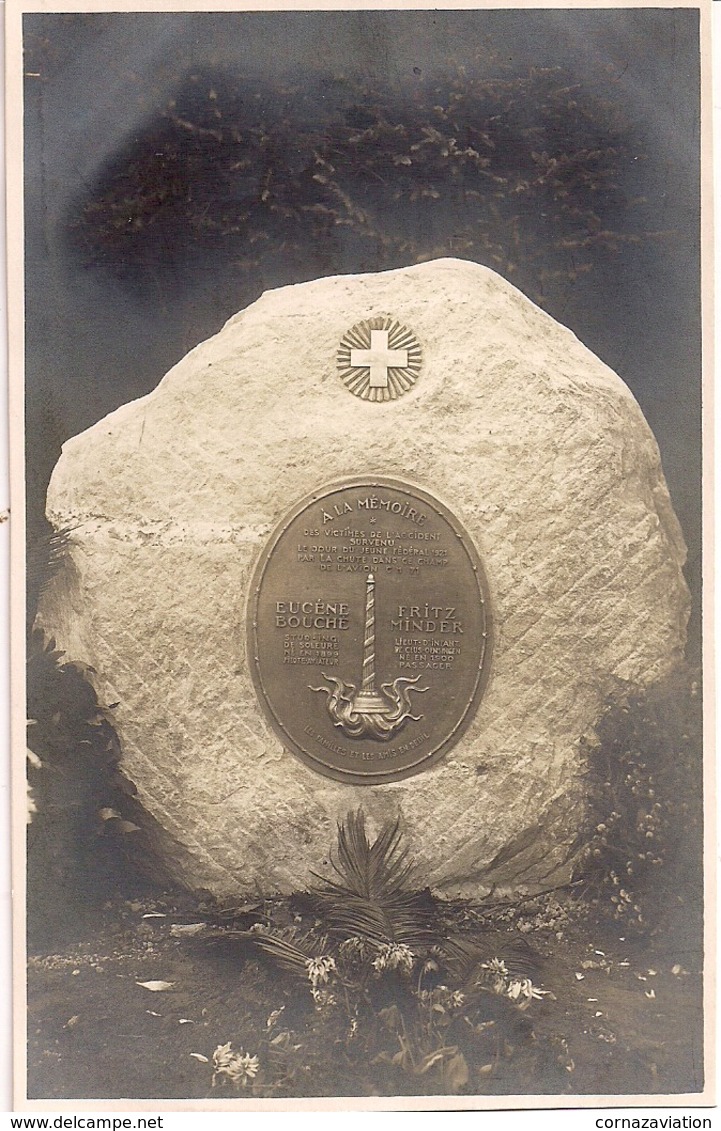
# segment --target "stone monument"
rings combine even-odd
[[[567,879],[583,801],[581,742],[592,737],[605,700],[623,681],[643,688],[669,671],[683,653],[689,599],[681,571],[686,549],[665,485],[655,441],[628,387],[577,339],[494,272],[471,262],[446,259],[385,273],[324,279],[268,292],[175,366],[150,395],[124,406],[65,445],[48,491],[47,514],[56,528],[72,530],[67,558],[43,599],[39,620],[70,658],[93,666],[101,701],[113,702],[125,769],[143,804],[166,832],[173,864],[183,883],[223,894],[295,891],[326,863],[338,819],[361,805],[372,827],[398,815],[426,884],[448,896],[541,889]]]

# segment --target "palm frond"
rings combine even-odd
[[[57,648],[55,637],[46,637],[44,630],[40,628],[33,628],[29,638],[27,662],[29,666],[33,664],[45,666],[49,669],[57,669],[60,665],[65,652]]]
[[[494,958],[502,960],[512,976],[537,978],[542,964],[541,957],[522,939],[509,939],[489,934],[487,938],[477,939],[456,935],[452,935],[444,939],[441,948],[445,965],[455,984],[467,985],[473,982],[482,966]]]
[[[27,601],[28,605],[27,613],[28,631],[34,622],[38,602],[54,576],[61,568],[65,560],[73,529],[70,527],[57,530],[50,529],[28,541],[26,556]]]
[[[270,956],[279,967],[293,974],[304,978],[308,976],[307,963],[312,959],[327,952],[327,937],[307,933],[303,934],[292,928],[272,930],[223,931],[214,933],[216,940],[237,939],[251,944]]]
[[[482,947],[477,941],[455,935],[445,939],[442,948],[444,963],[453,980],[454,984],[464,984],[469,980],[477,967],[484,961],[493,956],[488,954],[488,949]]]
[[[435,945],[438,939],[433,927],[432,904],[428,895],[410,888],[413,866],[402,843],[399,820],[386,823],[372,845],[366,833],[364,812],[360,808],[338,824],[338,853],[332,864],[338,880],[316,876],[322,884],[308,893],[311,905],[331,933],[345,937],[360,936],[377,943],[393,942],[404,943],[416,952]]]

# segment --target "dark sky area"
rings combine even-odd
[[[30,530],[39,528],[47,482],[62,442],[118,406],[151,390],[172,364],[268,287],[328,274],[384,269],[439,255],[462,255],[499,269],[573,332],[628,382],[657,436],[671,492],[689,544],[689,578],[697,599],[700,591],[699,22],[694,10],[651,9],[442,12],[125,13],[25,15],[26,229],[28,510]],[[488,167],[431,163],[432,139],[411,168],[394,153],[380,171],[381,147],[423,135],[424,125],[484,153]],[[357,192],[366,220],[322,226],[316,217],[336,215],[314,177],[320,154],[345,194]],[[357,140],[366,129],[376,152]]]

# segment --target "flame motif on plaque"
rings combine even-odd
[[[409,719],[418,722],[424,716],[412,714],[410,691],[425,692],[430,688],[416,686],[421,677],[399,677],[380,686],[380,694],[376,688],[375,653],[375,581],[373,573],[369,573],[366,582],[366,604],[361,683],[360,689],[342,679],[322,673],[323,677],[330,686],[310,687],[310,690],[324,692],[327,696],[327,710],[333,722],[346,736],[354,738],[372,738],[379,741],[388,741],[398,733]]]

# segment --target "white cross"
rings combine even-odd
[[[390,349],[388,343],[388,330],[371,330],[371,341],[369,350],[351,349],[350,354],[350,364],[354,367],[370,367],[370,388],[388,388],[388,368],[393,367],[403,368],[408,366],[408,349]]]

